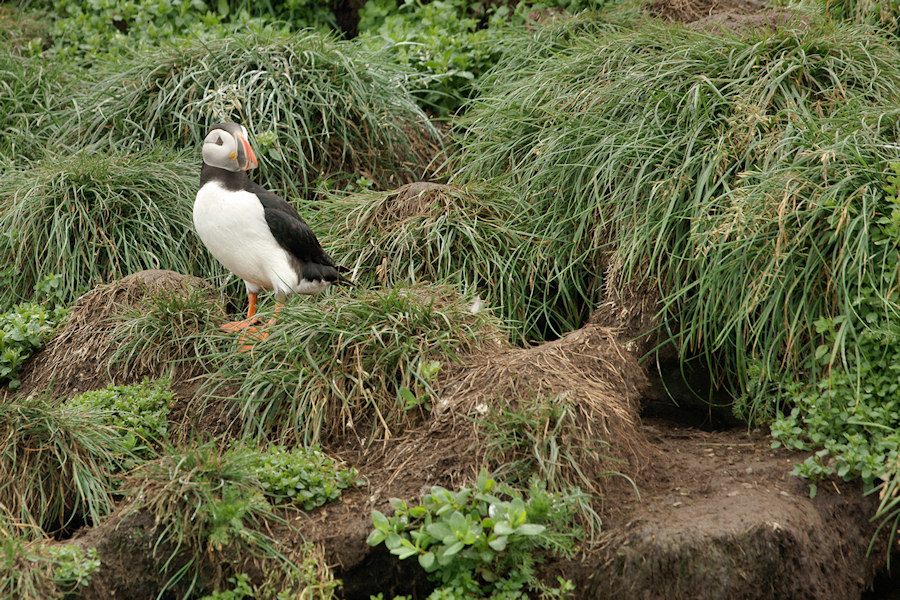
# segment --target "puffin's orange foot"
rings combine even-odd
[[[252,350],[257,342],[261,342],[267,338],[269,334],[265,329],[255,325],[259,322],[254,319],[246,319],[248,320],[230,322],[221,326],[222,329],[239,334],[238,340],[240,344],[239,351],[243,352],[247,352]]]
[[[228,322],[220,326],[220,327],[225,330],[233,333],[245,331],[251,329],[255,329],[258,322],[258,320],[254,318],[249,318],[244,320]]]

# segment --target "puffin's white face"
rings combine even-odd
[[[231,171],[245,171],[257,167],[258,163],[252,148],[247,140],[249,136],[245,127],[231,123],[227,123],[213,128],[205,138],[202,148],[203,162],[209,165]]]

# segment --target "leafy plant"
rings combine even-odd
[[[474,488],[463,487],[456,493],[435,485],[423,499],[421,505],[409,507],[404,500],[391,499],[394,512],[391,518],[376,510],[372,514],[373,530],[366,541],[371,545],[385,544],[391,553],[402,559],[417,557],[420,565],[442,587],[431,598],[467,597],[476,598],[500,597],[505,598],[527,598],[526,590],[542,593],[546,597],[565,597],[573,588],[569,582],[560,580],[560,588],[550,588],[536,579],[533,568],[540,560],[537,554],[539,548],[552,546],[565,551],[568,545],[558,545],[559,537],[547,525],[560,517],[551,518],[552,509],[566,511],[565,507],[555,506],[547,493],[538,487],[531,488],[538,492],[527,501],[510,489],[501,490],[495,481],[482,471]]]
[[[0,383],[8,382],[10,389],[17,389],[21,383],[17,378],[18,371],[26,359],[36,352],[51,335],[67,314],[66,310],[60,307],[51,309],[42,304],[31,302],[17,304],[12,311],[0,314]]]
[[[881,296],[879,283],[870,276],[859,282],[850,315],[819,319],[815,324],[819,342],[814,354],[808,359],[807,372],[826,371],[815,381],[781,381],[774,391],[783,405],[792,406],[790,412],[780,410],[771,425],[773,445],[816,452],[795,468],[795,473],[814,480],[834,475],[847,479],[860,477],[869,490],[896,464],[900,452],[900,328],[896,324],[896,317],[900,310],[900,296],[894,288]],[[871,230],[872,246],[882,249],[882,268],[889,273],[896,273],[900,263],[900,254],[896,249],[900,236],[900,163],[894,162],[886,177],[884,210]]]
[[[170,555],[162,559],[160,570],[165,579],[159,592],[174,591],[186,598],[193,592],[220,585],[219,581],[208,579],[204,574],[205,567],[218,564],[227,556],[234,558],[234,554],[257,557],[270,561],[273,569],[282,572],[289,567],[280,544],[268,532],[267,523],[286,523],[272,512],[259,489],[248,453],[222,453],[212,444],[207,443],[183,452],[171,452],[160,459],[142,464],[128,480],[126,488],[130,499],[129,510],[148,510],[160,525],[158,546],[172,548]],[[223,582],[228,573],[219,573]]]
[[[45,600],[78,597],[79,590],[88,585],[93,574],[99,570],[100,564],[96,549],[92,548],[86,551],[75,545],[61,545],[55,546],[44,543],[27,544],[14,537],[0,540],[0,597],[24,600]]]
[[[100,416],[100,422],[120,432],[129,450],[141,459],[148,459],[156,455],[158,448],[168,441],[167,420],[168,411],[173,401],[173,394],[170,388],[171,381],[167,379],[160,379],[155,381],[146,380],[138,384],[117,386],[111,385],[103,390],[87,392],[72,398],[66,402],[66,406],[73,409],[85,410],[94,415]]]
[[[258,457],[253,459],[253,464],[263,492],[272,502],[279,503],[290,502],[308,510],[339,499],[342,490],[358,483],[358,471],[354,468],[339,468],[335,460],[327,456],[319,448],[294,448],[289,450],[275,445],[259,452]]]

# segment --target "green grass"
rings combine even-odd
[[[4,165],[4,172],[15,164],[22,165],[52,143],[54,126],[53,109],[61,105],[67,89],[64,64],[39,60],[18,55],[0,44],[0,123],[0,159],[9,161],[9,166]]]
[[[359,289],[292,301],[279,310],[276,324],[267,327],[269,338],[256,344],[252,352],[226,354],[215,376],[240,406],[240,415],[246,434],[254,438],[277,437],[312,444],[332,442],[338,439],[366,439],[391,436],[422,416],[429,409],[434,393],[431,386],[436,370],[498,332],[493,320],[487,313],[470,314],[466,300],[445,286],[421,286],[363,290]]]
[[[511,334],[517,341],[546,339],[578,327],[587,319],[590,306],[600,298],[599,275],[595,266],[576,261],[585,258],[582,250],[573,246],[572,239],[557,237],[558,231],[533,227],[529,217],[529,200],[514,189],[474,183],[462,188],[448,187],[411,195],[399,192],[369,192],[331,197],[320,214],[320,224],[329,231],[334,254],[362,280],[388,286],[425,282],[451,282],[466,293],[481,296],[510,327]]]
[[[125,56],[113,63],[99,65],[73,99],[78,108],[60,113],[61,131],[70,144],[143,153],[152,141],[166,141],[178,147],[192,148],[198,173],[200,143],[210,125],[223,120],[237,120],[247,127],[261,163],[261,183],[290,196],[309,195],[316,182],[364,176],[385,188],[422,177],[439,143],[437,133],[405,89],[409,72],[393,64],[389,57],[315,32],[295,35],[242,35],[204,42],[183,42]]]
[[[58,292],[67,303],[99,283],[109,282],[143,269],[163,268],[189,274],[215,275],[225,272],[202,246],[193,230],[191,208],[197,185],[197,164],[186,151],[175,152],[163,146],[151,145],[133,153],[112,154],[81,151],[72,154],[48,155],[36,163],[5,172],[0,178],[0,196],[6,200],[0,207],[0,262],[9,267],[13,276],[0,292],[0,305],[10,305],[19,300],[30,298],[34,285],[54,274],[63,274]]]
[[[184,290],[154,292],[144,296],[136,306],[126,307],[116,317],[115,328],[110,332],[112,351],[107,362],[110,370],[120,371],[127,379],[139,374],[151,373],[157,377],[162,377],[180,369],[207,371],[213,367],[198,359],[213,356],[228,344],[219,326],[225,319],[225,313],[220,300],[209,290],[189,286]]]
[[[100,415],[89,411],[48,406],[47,398],[29,397],[28,399],[3,402],[0,407],[0,504],[25,536],[55,533],[82,522],[96,523],[111,510],[117,488],[112,475],[131,455],[119,432],[101,423]]]
[[[607,283],[638,282],[659,288],[665,301],[660,319],[685,360],[700,353],[718,380],[738,394],[748,382],[750,362],[762,361],[762,377],[787,372],[798,374],[797,362],[815,350],[815,320],[851,312],[853,290],[868,272],[879,271],[878,251],[869,245],[868,224],[883,211],[883,173],[898,135],[897,112],[887,110],[900,91],[899,54],[891,41],[859,26],[822,25],[805,32],[788,30],[732,38],[655,25],[629,32],[579,38],[544,62],[509,58],[521,70],[503,76],[505,63],[460,124],[459,182],[497,178],[531,201],[533,229],[551,232],[583,253],[572,267],[581,270],[608,260]],[[888,290],[897,275],[885,272],[880,284]]]

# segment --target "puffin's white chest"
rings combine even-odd
[[[206,184],[198,191],[193,208],[193,221],[200,239],[213,255],[218,260],[228,269],[251,285],[266,289],[289,290],[297,285],[297,275],[291,264],[287,253],[274,238],[266,222],[263,207],[255,195],[248,192],[226,190],[217,183],[211,182]]]

